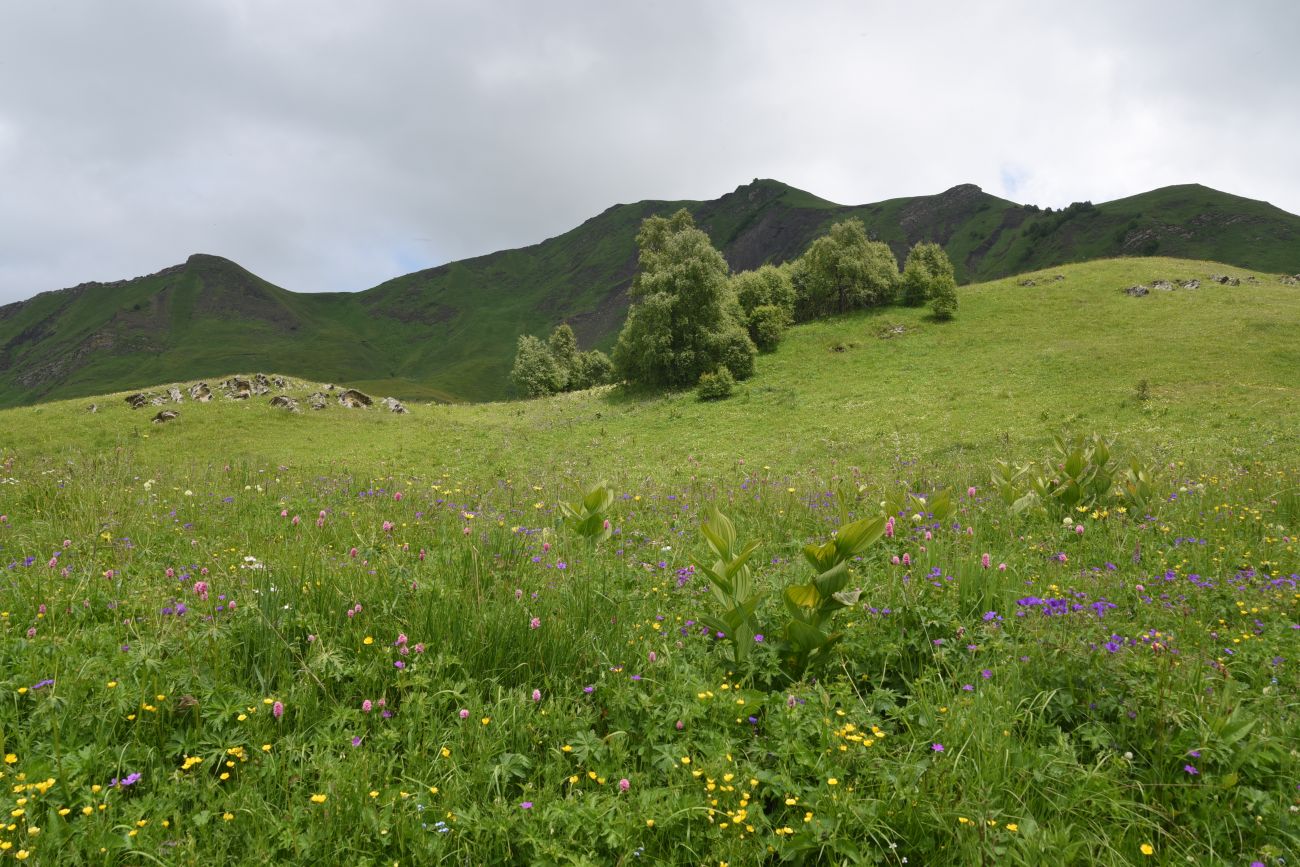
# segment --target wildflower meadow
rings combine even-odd
[[[1300,466],[1280,435],[1295,407],[1265,393],[1254,421],[1211,412],[1194,397],[1075,418],[1025,423],[1004,437],[992,393],[964,447],[900,396],[886,415],[829,411],[816,394],[759,390],[800,376],[788,358],[759,371],[749,399],[803,404],[801,432],[739,422],[756,403],[696,404],[693,394],[637,400],[606,391],[483,408],[413,407],[409,417],[359,412],[296,416],[249,404],[186,405],[171,426],[151,426],[118,400],[92,416],[76,401],[5,413],[0,476],[0,859],[36,864],[346,863],[351,864],[1295,864],[1300,855]],[[822,340],[825,324],[790,340]],[[963,307],[978,328],[979,298]]]

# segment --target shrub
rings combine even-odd
[[[754,309],[749,318],[749,334],[754,343],[760,351],[772,351],[780,343],[785,331],[792,322],[792,316],[786,308],[773,304],[764,304]]]
[[[700,376],[697,387],[698,398],[703,401],[718,400],[726,399],[733,394],[736,382],[729,369],[725,366],[720,366],[715,373],[705,373]]]
[[[568,373],[559,365],[547,346],[539,339],[530,335],[520,335],[517,352],[510,376],[517,388],[528,397],[539,397],[554,394],[564,390],[568,384]]]

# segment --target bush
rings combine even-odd
[[[828,234],[815,240],[798,262],[792,280],[798,292],[798,316],[801,321],[891,302],[895,296],[899,279],[898,263],[888,245],[868,239],[861,220],[851,219],[833,225]]]
[[[773,304],[765,304],[754,309],[749,318],[749,335],[760,351],[772,351],[780,343],[785,331],[792,322],[792,316],[786,308]]]
[[[519,390],[528,397],[543,397],[563,391],[568,386],[568,375],[558,363],[545,343],[539,339],[530,335],[520,335],[517,352],[511,374],[511,379]]]
[[[904,268],[902,282],[902,299],[905,306],[919,307],[929,300],[955,286],[954,269],[946,253],[938,243],[919,242],[910,249]],[[955,311],[955,293],[952,306]]]
[[[720,366],[715,373],[705,373],[701,375],[697,387],[697,393],[699,400],[704,401],[721,400],[730,397],[734,392],[736,381],[727,366]]]

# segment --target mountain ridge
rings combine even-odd
[[[1165,187],[1099,205],[1083,202],[1055,211],[1000,199],[971,184],[959,184],[937,194],[842,206],[773,179],[756,179],[712,200],[648,200],[611,206],[567,231],[531,245],[476,256],[405,274],[359,292],[299,293],[280,288],[219,254],[194,253],[185,262],[128,280],[82,283],[0,307],[0,406],[134,387],[148,382],[209,376],[235,369],[273,369],[308,378],[387,383],[387,390],[405,399],[482,400],[509,396],[507,376],[518,334],[544,332],[563,320],[571,323],[584,346],[610,347],[621,325],[636,264],[635,234],[643,218],[687,207],[736,271],[795,258],[836,220],[859,217],[872,236],[889,244],[899,261],[917,240],[936,240],[946,248],[963,283],[1090,259],[1156,253],[1278,272],[1300,270],[1300,218],[1265,202],[1238,197],[1194,183]]]

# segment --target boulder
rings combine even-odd
[[[1127,289],[1123,290],[1126,295],[1133,297],[1140,297],[1148,295],[1150,290],[1147,286],[1140,284],[1139,284],[1128,287]]]
[[[1174,284],[1166,280],[1158,280],[1153,282],[1151,288],[1156,290],[1167,291],[1173,291],[1175,288]]]
[[[1282,284],[1294,286],[1295,285],[1300,285],[1300,275],[1281,275],[1278,279]]]
[[[252,393],[260,395],[269,393],[270,389],[270,383],[268,379],[264,374],[257,373],[252,382]]]
[[[1238,278],[1228,275],[1219,274],[1210,276],[1212,281],[1223,285],[1236,286],[1240,285],[1240,281]]]
[[[323,410],[327,408],[328,402],[327,396],[320,392],[314,392],[308,399],[308,403],[311,409],[316,410]]]
[[[252,393],[252,385],[250,381],[238,378],[232,378],[223,384],[227,390],[228,396],[234,399],[248,399]]]
[[[87,406],[85,411],[88,413],[97,413],[99,408],[97,403],[92,403],[88,406]]]
[[[1054,282],[1057,282],[1065,280],[1065,275],[1057,274],[1052,278]]]
[[[143,393],[135,393],[123,399],[134,409],[139,409],[148,404],[148,396]]]
[[[364,408],[373,405],[373,399],[361,391],[354,389],[347,389],[338,394],[338,400],[341,405],[348,408]]]
[[[384,407],[388,408],[391,412],[399,414],[408,414],[407,408],[396,399],[390,396],[383,399],[381,403]]]
[[[271,378],[271,382],[276,388],[285,389],[287,384],[283,377],[276,376]]]
[[[298,401],[293,398],[286,395],[278,395],[270,399],[270,405],[273,407],[282,408],[291,412],[300,412]]]
[[[163,395],[152,395],[149,399],[149,404],[155,406],[164,406],[168,401]]]
[[[183,402],[183,397],[179,388],[175,386],[168,387],[168,398],[174,403],[179,403]]]
[[[1189,279],[1181,283],[1182,288],[1188,290],[1194,290],[1199,288],[1201,284],[1199,280],[1195,279]]]
[[[177,419],[179,416],[179,411],[171,410],[165,410],[157,413],[152,420],[155,423],[165,423]]]
[[[199,402],[210,402],[212,398],[211,390],[206,382],[199,382],[189,387],[190,398]]]
[[[1032,287],[1037,285],[1036,281],[1032,279],[1023,279],[1018,281],[1018,285],[1024,287]]]

